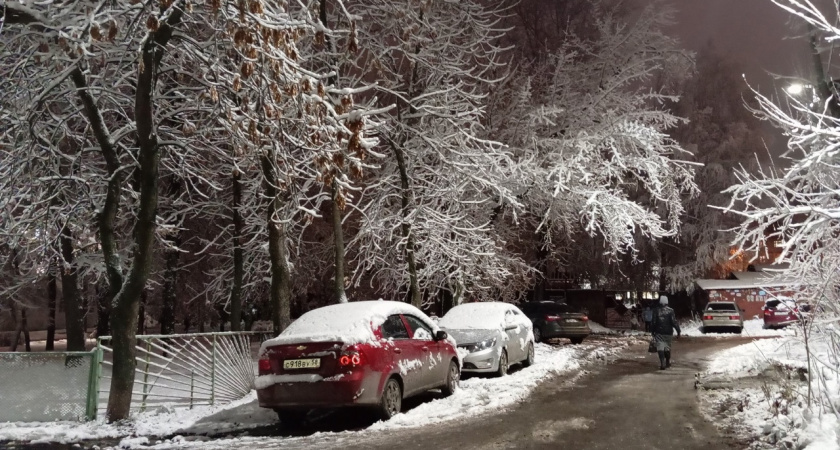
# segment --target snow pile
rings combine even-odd
[[[750,343],[725,350],[717,354],[710,362],[707,369],[707,374],[717,374],[730,375],[737,377],[753,376],[766,370],[775,364],[790,367],[806,367],[806,356],[804,347],[797,339],[787,338],[757,340]]]
[[[606,327],[594,321],[590,321],[589,324],[590,329],[593,334],[619,334],[617,331]]]
[[[625,329],[619,330],[608,328],[596,322],[589,320],[589,327],[592,334],[609,335],[616,335],[636,337],[645,336],[649,336],[649,333],[642,330],[637,330]]]
[[[796,326],[790,326],[779,329],[763,329],[763,319],[751,319],[744,321],[744,327],[741,335],[753,337],[767,337],[792,336],[796,334]],[[702,333],[702,321],[690,321],[685,323],[681,324],[682,331],[682,335],[689,336],[724,337],[732,337],[734,333],[723,333],[719,332],[707,333]]]
[[[396,314],[407,314],[412,315],[424,321],[434,332],[439,328],[418,309],[407,303],[381,300],[377,301],[362,301],[336,304],[319,308],[306,313],[296,320],[277,337],[266,341],[262,344],[260,352],[270,346],[306,342],[342,342],[348,345],[369,342],[375,340],[374,331],[385,322],[388,316]]]
[[[535,364],[500,378],[472,378],[461,381],[461,387],[450,397],[438,399],[423,404],[386,422],[378,422],[369,429],[376,430],[423,426],[475,416],[509,407],[525,399],[542,381],[556,374],[578,369],[583,362],[604,358],[619,351],[623,346],[588,348],[584,346],[567,346],[559,348],[544,344],[535,344]]]
[[[711,361],[703,377],[721,382],[726,389],[717,389],[704,392],[701,398],[711,404],[711,420],[717,423],[723,422],[773,446],[813,450],[840,450],[840,421],[833,411],[840,408],[840,385],[836,364],[830,357],[829,336],[813,333],[809,343],[814,360],[829,362],[830,366],[824,366],[819,362],[815,363],[817,376],[810,386],[813,393],[813,406],[808,409],[807,355],[801,338],[790,336],[756,341],[720,352]]]

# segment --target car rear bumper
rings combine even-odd
[[[766,320],[765,318],[764,323],[765,328],[780,328],[785,327],[798,322],[798,319],[772,320]]]
[[[592,333],[588,326],[579,327],[581,326],[574,327],[562,326],[557,323],[548,322],[541,330],[543,339],[564,338],[583,338],[587,337]]]
[[[360,405],[376,405],[379,401],[379,376],[369,376],[356,378],[340,379],[335,381],[293,382],[280,382],[257,389],[257,394],[259,405],[265,408],[299,408],[338,407]]]
[[[716,319],[712,320],[702,320],[703,327],[708,329],[715,328],[743,328],[743,323],[738,320],[720,319]]]

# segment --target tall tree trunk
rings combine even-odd
[[[27,308],[23,307],[21,310],[21,326],[23,333],[24,337],[25,349],[26,352],[32,352],[31,346],[31,342],[30,335],[28,327],[27,312]]]
[[[342,225],[342,212],[338,197],[338,188],[337,183],[333,180],[332,189],[332,217],[334,236],[334,243],[335,259],[334,263],[335,275],[334,283],[335,293],[338,303],[346,303],[348,300],[345,291],[345,250]]]
[[[275,335],[278,334],[290,324],[290,305],[291,301],[290,278],[290,272],[288,264],[288,254],[286,244],[286,232],[285,225],[280,219],[282,208],[281,194],[278,189],[276,171],[273,158],[268,154],[264,154],[261,159],[266,195],[270,200],[267,210],[267,221],[269,241],[269,253],[271,265],[271,284],[269,298]]]
[[[98,337],[110,335],[109,319],[111,306],[111,301],[110,291],[106,282],[100,281],[95,285],[95,290],[97,298],[97,322],[96,333]]]
[[[546,300],[547,282],[546,273],[548,269],[548,259],[549,253],[546,247],[546,236],[545,231],[541,230],[537,232],[537,267],[538,272],[536,276],[536,280],[534,288],[534,301],[541,301]]]
[[[401,183],[401,206],[402,224],[401,228],[403,237],[406,241],[406,258],[409,274],[409,293],[410,303],[415,307],[420,308],[422,304],[422,297],[420,293],[417,272],[417,266],[415,258],[415,239],[408,219],[411,193],[410,186],[404,155],[401,147],[392,141],[391,146],[394,152],[398,165]]]
[[[160,334],[173,334],[175,326],[175,312],[177,300],[177,274],[180,257],[180,251],[169,249],[165,253],[165,266],[161,304],[161,311],[159,320],[160,324]],[[180,246],[180,232],[177,237],[172,241],[175,246]]]
[[[21,321],[19,319],[18,321],[17,308],[14,300],[12,300],[10,304],[10,313],[14,327],[14,333],[11,344],[11,352],[17,351],[17,348],[20,341],[20,336],[23,330]]]
[[[659,292],[665,292],[667,285],[667,281],[666,272],[664,269],[668,264],[666,251],[662,248],[660,252],[659,277]]]
[[[65,222],[60,234],[60,244],[63,261],[61,269],[62,291],[64,305],[66,334],[67,338],[67,351],[85,351],[85,334],[83,326],[83,317],[78,286],[78,275],[74,258],[73,236],[68,222]]]
[[[241,331],[242,307],[242,301],[241,296],[244,273],[244,255],[241,241],[244,225],[240,209],[241,205],[242,197],[241,172],[236,167],[232,177],[233,196],[232,201],[233,241],[233,278],[229,300],[230,304],[230,311],[231,331]]]
[[[173,33],[173,27],[179,24],[184,11],[176,6],[156,31],[150,32],[143,45],[135,95],[135,119],[139,147],[138,158],[141,181],[138,212],[136,221],[134,237],[135,250],[130,270],[114,300],[111,324],[113,328],[113,361],[111,385],[106,415],[109,422],[127,419],[129,415],[136,363],[136,329],[140,298],[145,286],[153,258],[153,249],[158,192],[160,150],[156,135],[153,104],[154,81],[158,66],[165,52],[166,46]]]
[[[139,307],[138,311],[137,324],[137,334],[140,335],[146,334],[146,312],[145,308],[147,303],[147,294],[144,288],[140,296]]]
[[[346,303],[348,300],[346,295],[344,282],[345,276],[345,250],[342,223],[342,214],[343,204],[339,204],[339,191],[337,183],[333,181],[331,188],[332,212],[332,221],[334,236],[334,249],[335,253],[334,264],[335,277],[334,278],[334,294],[338,303]],[[319,7],[319,18],[324,29],[329,29],[327,14],[327,6],[328,0],[321,0]],[[338,70],[336,66],[335,58],[330,58],[330,72],[334,74],[327,79],[328,84],[332,85],[336,85]],[[324,32],[325,46],[330,54],[334,54],[332,38]]]
[[[165,264],[159,321],[160,325],[160,334],[173,334],[175,326],[175,312],[177,308],[177,279],[181,253],[179,249],[182,241],[181,231],[179,230],[174,235],[171,242],[173,248],[167,248],[164,253]],[[175,178],[170,184],[167,195],[173,203],[177,200],[181,193],[181,182]],[[181,215],[175,215],[173,226],[180,227],[181,221]]]
[[[56,271],[58,270],[58,266],[56,258],[51,258],[48,274],[48,322],[45,351],[53,351],[54,347],[56,326],[56,310],[57,288]]]

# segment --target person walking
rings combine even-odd
[[[650,332],[651,322],[652,320],[653,312],[650,305],[646,305],[643,310],[642,315],[643,320],[645,325],[644,332]]]
[[[652,316],[651,329],[651,333],[655,341],[656,347],[660,362],[660,370],[664,370],[672,365],[670,363],[671,355],[671,347],[673,336],[673,331],[676,330],[678,338],[681,334],[681,330],[675,316],[674,310],[668,306],[668,297],[663,294],[660,298],[660,306]]]

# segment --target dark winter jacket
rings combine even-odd
[[[680,328],[675,316],[674,310],[667,306],[661,306],[654,311],[651,326],[651,334],[668,335],[673,335],[673,330],[677,330],[677,334],[681,333]]]

